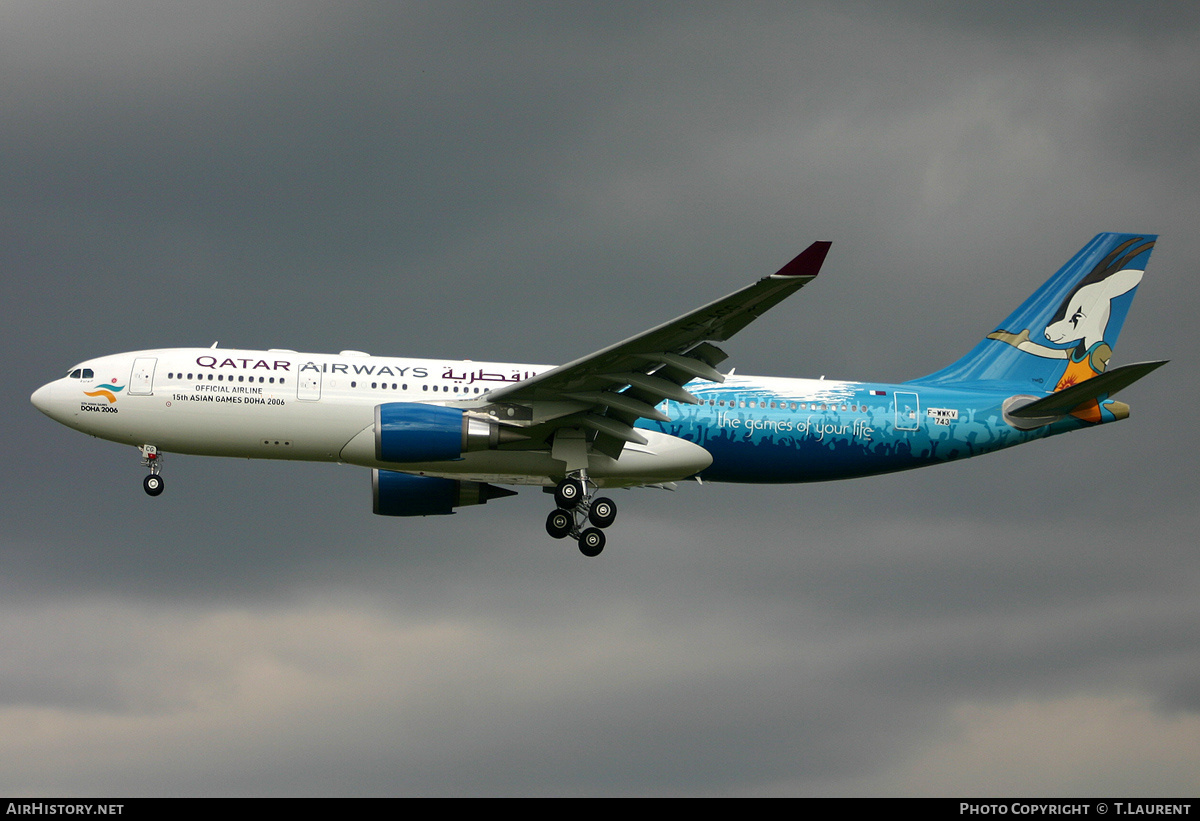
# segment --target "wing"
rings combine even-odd
[[[656,406],[665,399],[692,404],[699,401],[681,386],[695,378],[724,382],[724,376],[715,369],[728,356],[713,343],[727,340],[779,302],[811,281],[817,274],[832,243],[815,242],[777,272],[727,296],[635,336],[518,383],[488,393],[486,409],[496,411],[498,417],[531,429],[544,428],[533,439],[548,438],[564,428],[579,429],[592,450],[617,458],[626,443],[645,444],[647,440],[632,426],[639,418],[670,421]]]

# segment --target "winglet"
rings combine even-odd
[[[824,261],[832,243],[828,241],[818,241],[811,245],[778,271],[771,277],[815,277],[819,271]]]

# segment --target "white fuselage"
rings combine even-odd
[[[80,363],[67,376],[43,386],[32,397],[34,405],[60,423],[98,437],[137,446],[152,444],[160,451],[200,455],[338,462],[431,475],[515,484],[553,484],[551,477],[562,472],[546,450],[496,450],[465,453],[460,460],[398,465],[378,460],[375,445],[375,408],[382,403],[411,402],[461,407],[485,405],[490,390],[524,380],[554,366],[379,357],[353,352],[312,354],[281,350],[260,351],[186,348],[150,350],[107,356]],[[650,430],[647,445],[630,445],[617,461],[598,454],[593,457],[592,472],[599,484],[615,485],[676,480],[697,473],[712,461],[702,447]]]

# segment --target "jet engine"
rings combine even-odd
[[[514,495],[516,491],[485,483],[455,480],[437,477],[419,476],[392,471],[374,469],[372,475],[373,512],[378,515],[395,516],[422,516],[451,514],[456,507],[484,504],[490,499]]]
[[[458,409],[418,403],[385,403],[376,407],[375,430],[375,454],[378,461],[398,463],[456,460],[467,451],[494,449],[502,442],[517,441],[525,438],[523,434],[503,428],[493,420],[469,415]]]

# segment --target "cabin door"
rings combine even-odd
[[[129,387],[129,395],[152,395],[153,378],[157,360],[153,357],[140,357],[135,359],[132,368]]]
[[[321,399],[322,375],[319,370],[309,369],[300,372],[297,384],[297,396],[298,400],[315,401]]]
[[[919,429],[919,418],[920,411],[918,394],[911,392],[902,392],[898,391],[894,393],[895,405],[895,426],[896,430],[914,431]]]

